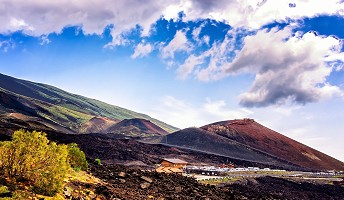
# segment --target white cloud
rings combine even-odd
[[[136,47],[132,56],[130,57],[134,59],[138,57],[144,57],[150,54],[153,50],[153,46],[151,44],[147,44],[139,43]]]
[[[200,37],[200,34],[202,30],[206,25],[205,21],[204,23],[203,23],[199,26],[195,28],[192,32],[192,37],[195,42],[196,40],[197,45],[199,46],[205,43],[206,44],[209,46],[210,37],[207,35],[202,36],[204,37]]]
[[[179,78],[181,79],[185,79],[193,72],[194,68],[198,66],[199,65],[203,64],[204,60],[204,58],[202,57],[198,57],[194,55],[190,55],[185,61],[183,64],[178,67],[177,73]]]
[[[166,96],[162,98],[160,105],[155,106],[153,111],[146,111],[153,116],[180,128],[186,128],[192,126],[199,127],[213,122],[226,120],[240,118],[244,118],[254,113],[248,109],[242,108],[237,108],[233,109],[229,108],[224,100],[213,101],[209,99],[205,99],[205,100],[202,104],[198,106],[176,98],[172,96]]]
[[[260,31],[255,35],[246,37],[244,41],[245,45],[233,62],[225,67],[226,74],[245,72],[256,74],[256,78],[250,90],[241,95],[241,104],[247,106],[264,106],[272,104],[286,103],[286,101],[291,101],[303,104],[310,102],[315,102],[341,93],[339,88],[326,82],[326,79],[330,74],[332,70],[324,61],[327,56],[338,54],[341,47],[340,41],[333,37],[323,37],[317,36],[313,33],[306,33],[301,38],[295,37],[288,38],[291,34],[289,28],[280,31],[272,30],[268,32],[266,30]]]
[[[287,116],[291,116],[292,114],[296,112],[301,108],[300,106],[286,107],[277,106],[277,107],[273,109],[273,112],[277,113],[281,115]]]
[[[206,35],[202,37],[203,42],[207,44],[209,47],[210,43],[209,45],[210,39],[210,37]]]
[[[192,32],[192,36],[195,41],[199,42],[200,41],[199,36],[201,31],[203,27],[202,25],[199,27],[195,28]]]
[[[10,39],[11,40],[8,40],[0,41],[0,50],[2,50],[4,52],[8,52],[9,48],[10,49],[16,48],[14,47],[16,46],[14,42]]]
[[[22,19],[11,18],[9,22],[9,31],[23,30],[25,33],[29,33],[34,31],[35,29],[31,26],[29,25]]]
[[[47,35],[42,35],[40,38],[41,42],[40,45],[46,45],[50,43],[51,42],[48,37]]]
[[[290,0],[281,0],[277,1],[267,0],[243,0],[245,1],[233,0],[229,1],[223,0],[214,1],[208,0],[184,0],[186,1],[175,0],[165,1],[161,0],[155,1],[151,0],[143,2],[139,0],[119,0],[115,1],[109,0],[88,1],[72,0],[46,1],[36,0],[0,0],[0,24],[1,22],[0,33],[7,33],[22,30],[27,34],[36,36],[47,35],[53,32],[59,33],[66,26],[75,25],[83,27],[83,31],[87,34],[101,34],[106,26],[113,25],[111,34],[114,40],[105,47],[109,47],[126,44],[128,41],[124,38],[127,33],[138,25],[142,27],[142,36],[149,36],[151,25],[155,23],[159,18],[163,16],[167,19],[173,19],[177,18],[179,12],[185,12],[184,21],[195,20],[208,18],[226,22],[232,26],[237,27],[243,26],[254,29],[260,27],[266,23],[288,19],[298,19],[304,17],[310,17],[325,14],[332,15],[336,14],[340,15],[344,15],[344,3],[339,3],[339,0],[295,0],[296,7],[292,8],[289,7]]]
[[[273,0],[246,0],[242,1],[236,0],[229,1],[223,0],[214,1],[208,0],[193,0],[189,1],[182,1],[180,7],[182,7],[186,15],[185,20],[193,20],[201,18],[211,18],[220,21],[225,21],[235,27],[245,26],[246,27],[255,29],[260,27],[265,24],[275,21],[280,21],[288,19],[298,19],[304,17],[310,17],[327,14],[328,15],[339,14],[343,15],[344,5],[339,3],[339,0],[330,0],[326,1],[320,0],[298,0],[292,1],[296,6],[291,8],[288,4],[292,2],[288,0],[281,0],[277,1]]]
[[[174,57],[175,53],[180,52],[187,52],[191,50],[192,49],[192,45],[188,40],[186,36],[186,32],[181,30],[178,30],[175,35],[173,39],[165,46],[161,48],[162,58],[165,59],[174,59]]]
[[[201,69],[196,72],[197,78],[203,81],[216,80],[229,76],[232,76],[245,73],[249,73],[255,75],[255,79],[249,91],[242,94],[240,103],[245,106],[267,106],[273,104],[297,103],[304,104],[317,101],[331,97],[334,95],[342,95],[342,91],[336,86],[329,84],[326,79],[334,69],[326,63],[342,57],[340,50],[342,46],[341,41],[331,36],[327,37],[319,36],[311,32],[301,35],[292,36],[291,27],[281,30],[273,29],[269,31],[265,30],[260,30],[256,34],[245,37],[243,41],[243,49],[235,51],[235,41],[227,36],[221,44],[216,44],[209,50],[203,53],[201,56],[210,57],[210,61],[207,67]],[[227,53],[234,51],[237,52],[233,60]],[[235,34],[235,31],[231,31],[229,35]],[[189,69],[193,68],[189,66]]]
[[[226,36],[222,42],[215,42],[210,49],[204,52],[197,56],[198,60],[203,60],[203,62],[208,58],[210,60],[207,67],[203,68],[195,69],[196,65],[193,66],[189,65],[188,67],[191,71],[195,71],[196,76],[198,80],[205,81],[217,80],[225,77],[225,73],[223,72],[224,68],[223,66],[231,62],[235,54],[234,53],[238,47],[238,41],[243,40],[243,35],[247,34],[247,31],[242,29],[232,29],[228,31]]]
[[[147,1],[143,2],[139,0],[120,0],[116,1],[108,0],[89,1],[71,0],[48,1],[34,0],[0,0],[0,24],[1,22],[0,32],[4,33],[22,30],[26,33],[34,36],[47,35],[53,32],[59,33],[66,26],[75,25],[83,27],[83,31],[87,34],[93,34],[91,33],[101,34],[106,26],[113,24],[114,27],[111,32],[114,40],[108,46],[115,45],[125,44],[123,34],[129,31],[139,25],[142,27],[142,36],[149,35],[150,27],[158,19],[162,16],[168,6],[178,3],[178,0],[164,1]]]
[[[212,101],[209,99],[208,98],[206,102],[203,106],[203,110],[210,115],[212,115],[216,118],[223,119],[223,120],[236,119],[242,119],[254,113],[250,110],[245,108],[242,108],[234,110],[228,110],[226,107],[227,105],[224,100]]]

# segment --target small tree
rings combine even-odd
[[[68,159],[69,163],[74,170],[79,171],[77,170],[82,170],[86,171],[88,167],[88,164],[84,152],[79,149],[77,144],[76,143],[72,143],[67,145],[68,147]]]
[[[0,145],[0,173],[11,181],[13,182],[24,181],[28,181],[36,192],[47,195],[53,195],[63,188],[63,181],[67,173],[69,167],[67,159],[68,155],[67,145],[58,145],[54,142],[49,142],[45,133],[34,131],[32,132],[21,130],[14,132],[12,141],[2,142]]]

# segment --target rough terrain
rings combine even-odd
[[[204,185],[199,183],[194,179],[175,174],[168,174],[137,170],[119,165],[91,165],[90,172],[96,177],[104,182],[89,186],[94,191],[96,196],[102,199],[161,199],[171,200],[178,199],[190,199],[225,200],[238,199],[238,200],[247,199],[300,199],[304,200],[313,199],[339,200],[344,198],[344,182],[334,184],[321,184],[314,182],[307,182],[295,180],[289,180],[281,178],[267,177],[261,177],[253,179],[246,179],[230,184],[214,186],[215,185]],[[73,182],[74,186],[81,188],[86,187],[84,183]]]

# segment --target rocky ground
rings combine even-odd
[[[140,161],[145,164],[151,166],[159,161],[163,157],[179,157],[190,162],[199,162],[219,164],[227,162],[228,158],[195,152],[159,145],[152,145],[140,143],[131,139],[104,136],[100,136],[95,134],[79,135],[70,135],[48,134],[49,139],[63,143],[67,143],[76,142],[85,152],[89,159],[90,165],[88,172],[99,179],[91,181],[69,180],[62,194],[62,198],[69,199],[121,199],[123,200],[128,199],[132,200],[139,199],[206,199],[210,200],[225,199],[339,199],[344,199],[344,181],[329,184],[308,182],[269,177],[262,177],[254,179],[246,179],[230,184],[216,185],[204,185],[193,179],[174,174],[162,174],[130,168],[122,165],[106,164],[105,160],[121,163],[125,161]],[[97,165],[93,163],[95,158],[101,158],[103,165]],[[11,191],[4,191],[0,197],[5,197],[12,196]],[[240,165],[250,164],[242,161],[233,162]],[[7,140],[9,136],[3,135],[0,140]],[[0,186],[5,184],[0,178]]]
[[[121,200],[150,199],[168,200],[177,199],[205,199],[209,200],[232,199],[301,199],[305,200],[310,199],[324,199],[328,200],[335,199],[344,199],[344,181],[333,184],[321,184],[301,181],[270,177],[263,177],[252,179],[244,179],[232,184],[216,185],[218,186],[201,184],[194,179],[175,174],[161,174],[154,172],[143,171],[129,168],[119,165],[91,165],[89,170],[93,175],[101,180],[101,183],[93,184],[82,183],[77,181],[69,183],[69,187],[80,190],[78,194],[74,193],[66,198],[79,199],[83,199],[91,192],[91,197],[101,199],[123,199]],[[81,192],[83,188],[87,188],[86,192]]]
[[[126,137],[122,135],[114,134],[83,134],[79,135],[55,133],[53,132],[48,132],[48,139],[60,143],[66,143],[66,144],[74,142],[78,144],[80,148],[84,151],[87,157],[92,160],[97,158],[101,159],[103,163],[114,164],[123,164],[137,162],[139,161],[145,165],[151,166],[160,162],[162,158],[179,158],[191,163],[202,163],[216,165],[230,162],[235,164],[235,166],[244,166],[271,167],[277,168],[280,166],[268,165],[242,160],[196,151],[169,146],[165,146],[161,144],[148,144],[139,142],[134,138]]]
[[[159,200],[167,199],[186,199],[230,199],[234,197],[230,190],[226,188],[219,190],[214,186],[206,185],[202,185],[192,178],[190,178],[175,174],[164,174],[153,172],[145,172],[138,170],[131,169],[117,165],[100,165],[102,166],[93,165],[90,169],[93,175],[99,178],[103,181],[107,183],[96,189],[97,193],[101,194],[107,199],[114,199],[114,198],[131,200],[132,199],[161,199]]]
[[[325,200],[340,200],[344,199],[344,181],[332,183],[319,183],[298,179],[291,180],[283,178],[264,177],[245,179],[241,179],[231,184],[207,185],[199,183],[195,179],[175,174],[166,174],[134,169],[121,165],[113,165],[103,164],[101,165],[91,164],[88,173],[82,172],[72,172],[66,181],[66,184],[63,191],[53,198],[56,199],[62,199],[83,200],[87,199],[98,200],[144,200],[148,199],[161,200],[190,200],[194,199],[207,200],[223,200],[270,199],[300,199],[305,200],[310,199]],[[10,185],[7,185],[5,181],[0,178],[0,199],[52,199],[47,197],[33,193],[25,187],[17,186],[15,192]]]

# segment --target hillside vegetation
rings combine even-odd
[[[87,133],[85,131],[91,130],[97,132],[105,131],[103,126],[98,129],[97,121],[93,120],[95,117],[105,119],[110,123],[105,123],[110,126],[119,121],[125,119],[140,118],[148,120],[162,128],[169,133],[179,129],[144,114],[138,113],[127,109],[112,105],[93,99],[70,93],[49,85],[22,80],[1,74],[0,75],[0,114],[19,113],[29,117],[38,117],[40,125],[43,127],[45,126],[53,130],[68,133]],[[15,118],[24,122],[30,121],[19,118]],[[43,130],[48,130],[47,128]]]

